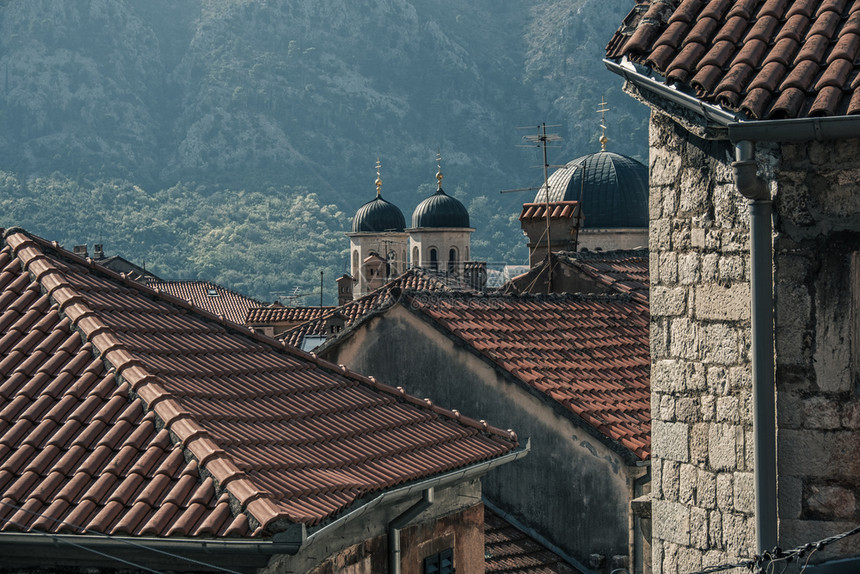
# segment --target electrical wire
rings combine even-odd
[[[124,544],[208,568],[229,574],[241,574],[240,572],[159,549],[125,538],[118,538],[108,534],[88,529],[82,526],[53,518],[42,513],[36,512],[8,502],[0,501],[0,505],[15,509],[58,524],[66,525],[80,531],[93,534],[103,538],[117,541]],[[57,538],[55,534],[28,530],[26,526],[10,520],[4,520],[8,524],[12,524],[21,528],[22,532],[29,534],[51,537],[57,540],[112,559],[159,574],[161,573],[126,561],[122,559],[73,542],[64,538]]]
[[[788,551],[784,551],[777,547],[770,551],[764,552],[762,556],[756,556],[751,559],[737,563],[714,566],[697,571],[691,574],[710,574],[738,568],[745,568],[759,572],[763,571],[767,574],[772,574],[776,571],[773,567],[776,562],[786,562],[783,572],[794,559],[800,560],[809,552],[801,573],[806,570],[811,556],[814,552],[824,550],[827,546],[850,536],[860,533],[860,524],[851,530],[814,542],[798,546]]]
[[[32,531],[27,534],[50,538],[55,542],[64,543],[90,553],[96,554],[114,561],[155,574],[162,574],[162,572],[137,563],[126,560],[118,557],[86,546],[72,541],[66,538],[58,538],[55,534]],[[11,520],[6,520],[5,524],[11,524],[20,528],[26,531],[26,526]],[[13,507],[15,506],[0,502],[2,504]]]

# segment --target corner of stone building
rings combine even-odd
[[[730,166],[734,150],[728,141],[705,138],[656,110],[651,119],[651,272],[653,504],[652,561],[654,571],[669,574],[694,571],[732,557],[751,555],[753,548],[750,441],[752,425],[748,396],[752,393],[749,372],[749,247],[746,202],[734,189]]]

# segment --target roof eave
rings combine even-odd
[[[24,533],[2,532],[0,536],[0,545],[5,561],[28,564],[35,548],[51,547],[62,550],[62,564],[102,564],[106,566],[136,566],[142,563],[149,568],[176,571],[253,573],[266,566],[273,555],[296,554],[305,539],[302,535],[292,540],[284,540],[282,536],[275,539],[197,539],[182,537],[164,537],[112,536],[97,534],[64,534],[37,532]]]
[[[466,481],[479,478],[494,468],[521,459],[531,451],[530,439],[526,438],[524,444],[502,455],[385,491],[371,498],[364,503],[308,534],[304,525],[299,524],[268,539],[204,539],[169,537],[112,536],[97,534],[58,534],[39,532],[22,533],[0,532],[0,549],[4,549],[3,555],[9,560],[11,549],[19,548],[25,555],[27,548],[50,546],[63,549],[63,563],[82,561],[92,565],[94,555],[102,557],[97,562],[116,566],[117,562],[136,567],[142,561],[148,566],[175,571],[230,572],[252,573],[267,565],[271,557],[277,555],[295,555],[304,547],[336,531],[340,527],[363,517],[380,504],[396,502],[432,488],[444,488]],[[164,565],[153,562],[164,561]]]
[[[420,495],[429,488],[442,489],[469,480],[479,478],[494,468],[523,458],[530,452],[531,446],[530,438],[526,437],[524,443],[516,448],[500,456],[432,477],[418,480],[397,488],[383,492],[351,511],[318,528],[307,537],[307,545],[322,538],[327,534],[348,523],[361,518],[368,512],[380,504],[396,502],[412,496]]]
[[[609,70],[619,75],[637,88],[667,100],[701,117],[709,124],[726,130],[726,139],[735,142],[743,141],[780,142],[818,141],[842,139],[854,139],[860,137],[860,115],[848,116],[814,117],[771,120],[749,120],[739,114],[734,114],[722,108],[703,101],[673,85],[668,85],[649,68],[637,65],[625,58],[619,61],[604,58],[604,63]]]

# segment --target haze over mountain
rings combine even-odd
[[[604,96],[609,103],[609,149],[644,160],[647,155],[646,111],[621,92],[620,80],[602,67],[603,46],[632,5],[631,0],[546,0],[533,2],[421,0],[0,0],[0,225],[17,225],[65,244],[103,242],[108,254],[119,253],[167,278],[210,279],[268,301],[275,292],[318,289],[320,269],[325,271],[332,301],[334,277],[346,271],[346,238],[350,216],[374,195],[376,157],[382,161],[383,194],[407,215],[435,186],[436,152],[443,153],[444,188],[468,206],[474,227],[473,255],[492,262],[524,263],[527,251],[516,218],[529,193],[499,195],[501,189],[540,184],[539,150],[516,147],[527,132],[516,128],[547,123],[564,138],[560,148],[550,150],[550,163],[560,163],[599,149],[598,106]]]

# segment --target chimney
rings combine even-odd
[[[338,305],[341,306],[353,300],[353,294],[354,280],[350,275],[345,274],[336,280],[338,296]]]
[[[94,245],[94,251],[93,258],[97,260],[100,260],[105,258],[103,248],[103,244],[99,243],[95,244]]]
[[[547,208],[549,211],[549,252],[570,251],[576,251],[578,230],[581,225],[581,211],[577,201],[563,201],[549,203],[525,203],[519,218],[523,231],[529,240],[529,264],[531,268],[540,263],[545,259],[547,252]]]
[[[73,253],[83,258],[88,258],[88,248],[86,243],[82,245],[75,245],[73,249]]]

